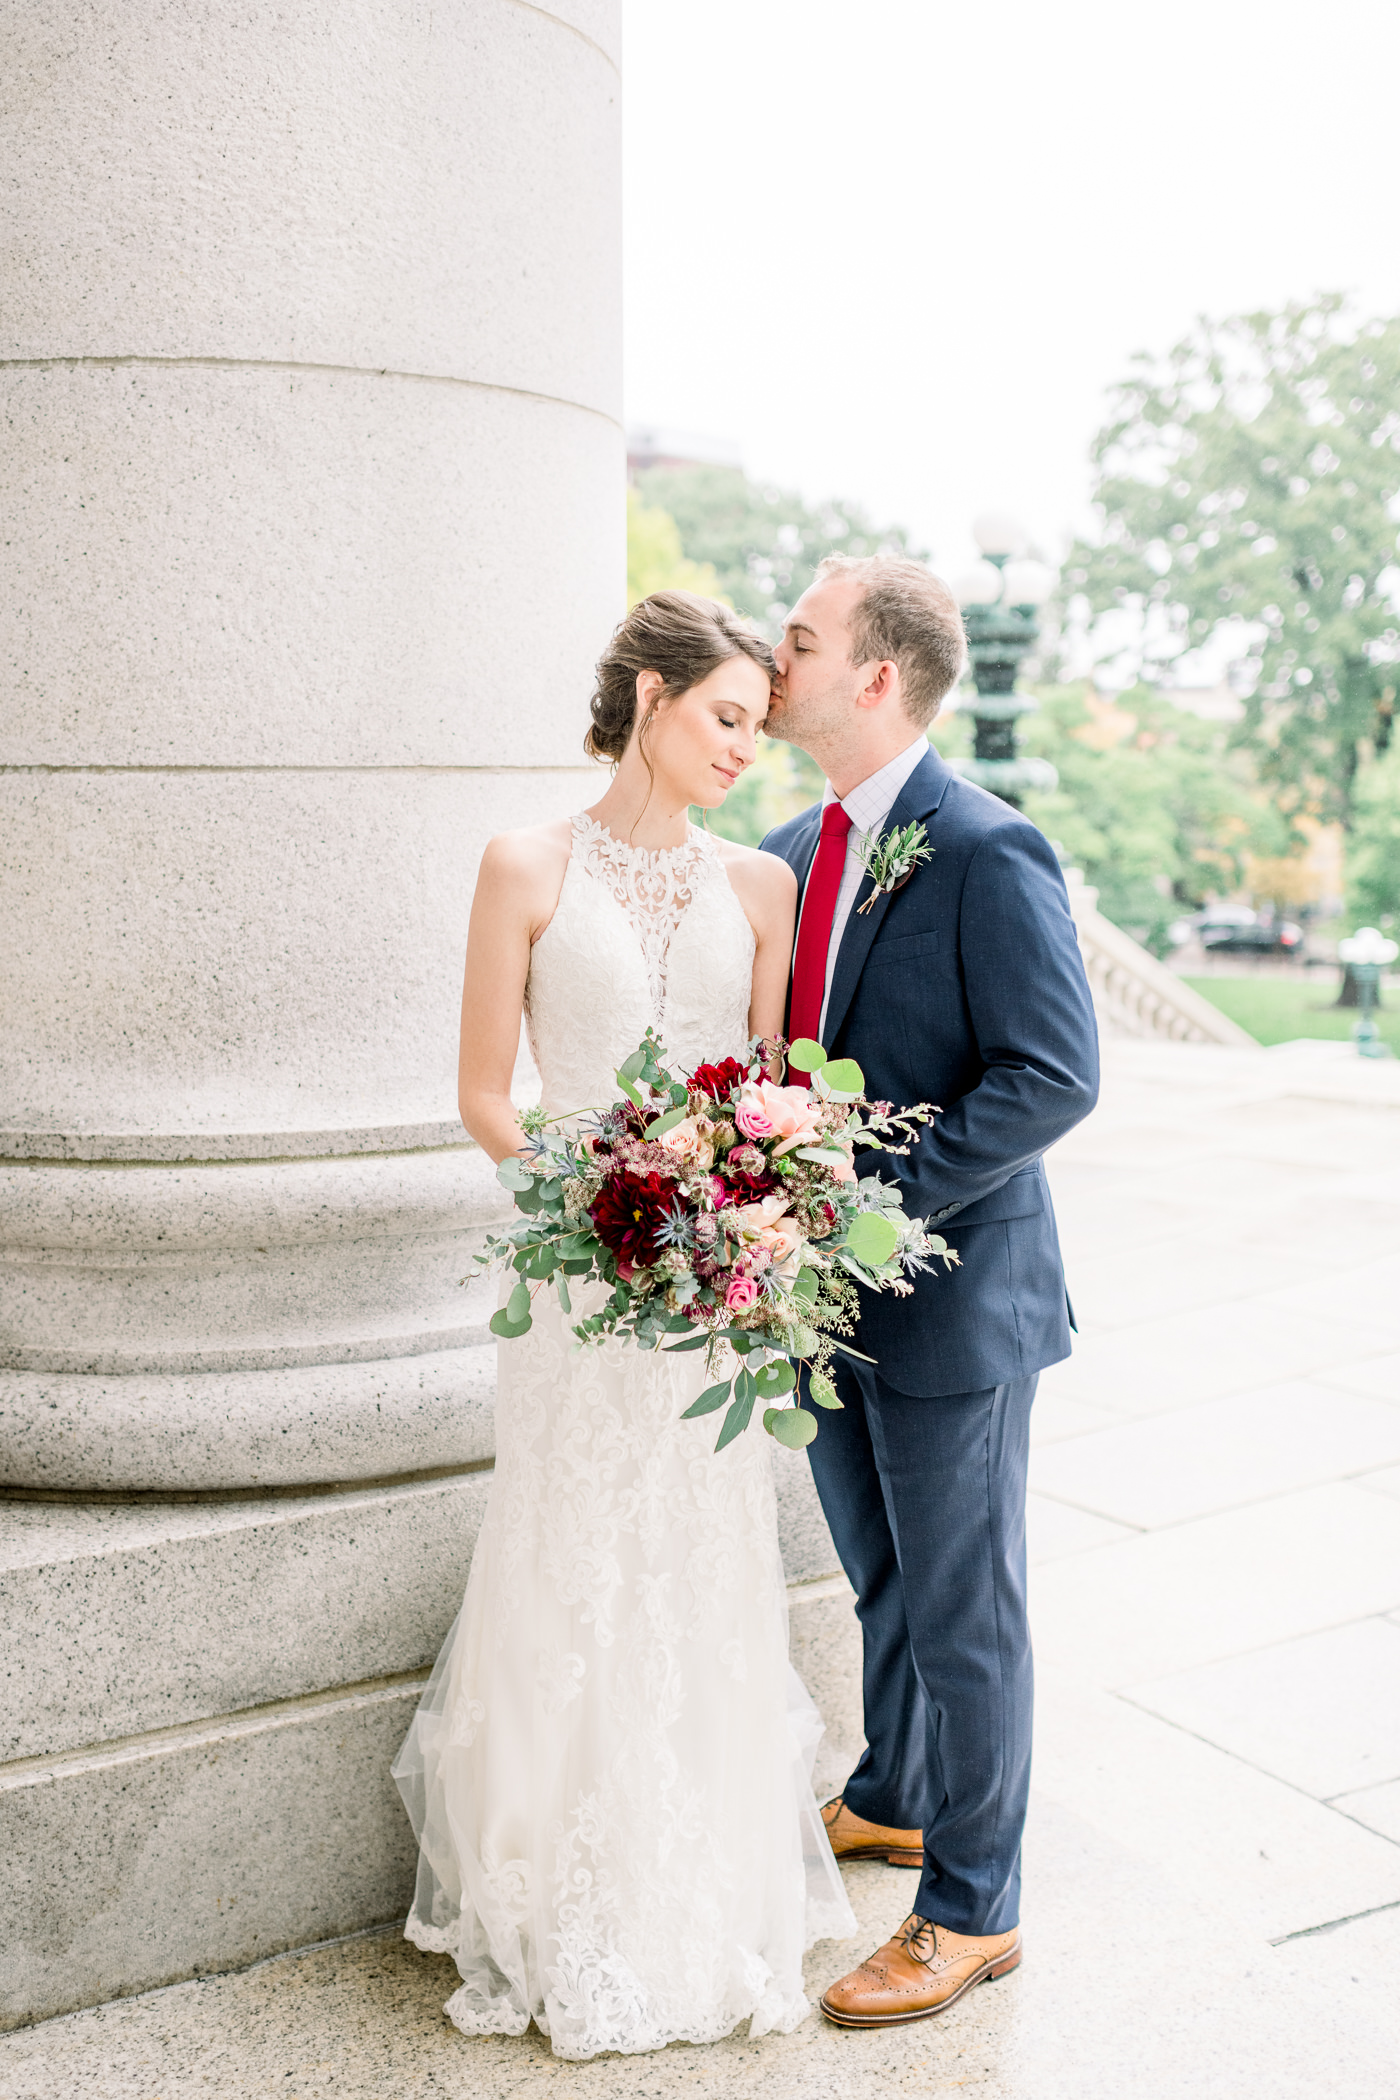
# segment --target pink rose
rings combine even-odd
[[[781,1087],[765,1080],[745,1082],[735,1120],[748,1136],[767,1138],[771,1136],[800,1142],[817,1134],[822,1106],[805,1087]]]
[[[760,1243],[768,1247],[775,1263],[783,1263],[796,1252],[801,1242],[801,1230],[795,1218],[787,1213],[762,1230],[760,1236]]]
[[[735,1276],[728,1286],[725,1295],[725,1308],[731,1312],[744,1312],[749,1310],[758,1302],[760,1294],[757,1282],[747,1276]]]
[[[760,1140],[772,1137],[775,1133],[775,1126],[767,1110],[758,1087],[752,1082],[745,1082],[734,1119],[739,1130],[747,1137]]]
[[[761,1199],[730,1208],[725,1223],[730,1236],[759,1236],[782,1216],[787,1199],[784,1193],[780,1192]]]
[[[707,1169],[713,1164],[714,1150],[712,1136],[714,1126],[707,1117],[686,1117],[660,1138],[659,1143],[683,1163]]]

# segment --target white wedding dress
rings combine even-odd
[[[790,2030],[807,2014],[800,1964],[808,1944],[856,1930],[810,1787],[820,1718],[788,1662],[786,1600],[767,1438],[753,1426],[716,1457],[717,1415],[682,1422],[681,1412],[710,1380],[702,1351],[667,1357],[616,1342],[582,1349],[546,1286],[526,1336],[499,1344],[495,1479],[461,1607],[394,1770],[421,1845],[417,1887],[406,1935],[423,1949],[453,1953],[463,1982],[445,2009],[464,2034],[521,2034],[533,2017],[561,2058],[718,2040],[749,2018],[751,2035]],[[617,843],[591,819],[578,816],[558,908],[532,953],[525,1016],[547,1110],[560,1115],[616,1098],[615,1071],[651,1024],[681,1070],[746,1050],[754,937],[711,837],[693,828],[685,846],[652,854]]]

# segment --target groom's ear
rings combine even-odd
[[[889,658],[876,662],[869,662],[858,667],[858,674],[863,680],[856,697],[857,708],[872,711],[886,706],[892,697],[898,702],[900,695],[900,676],[898,664]]]

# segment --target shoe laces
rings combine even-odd
[[[937,1955],[937,1928],[935,1923],[916,1914],[910,1914],[895,1936],[895,1942],[906,1950],[912,1958],[926,1964],[931,1964]]]

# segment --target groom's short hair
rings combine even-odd
[[[902,699],[911,719],[922,728],[934,719],[944,698],[962,675],[967,653],[962,613],[947,586],[920,562],[892,556],[856,557],[833,555],[821,560],[815,578],[846,577],[859,584],[862,593],[849,618],[851,662],[892,660],[899,668]]]

